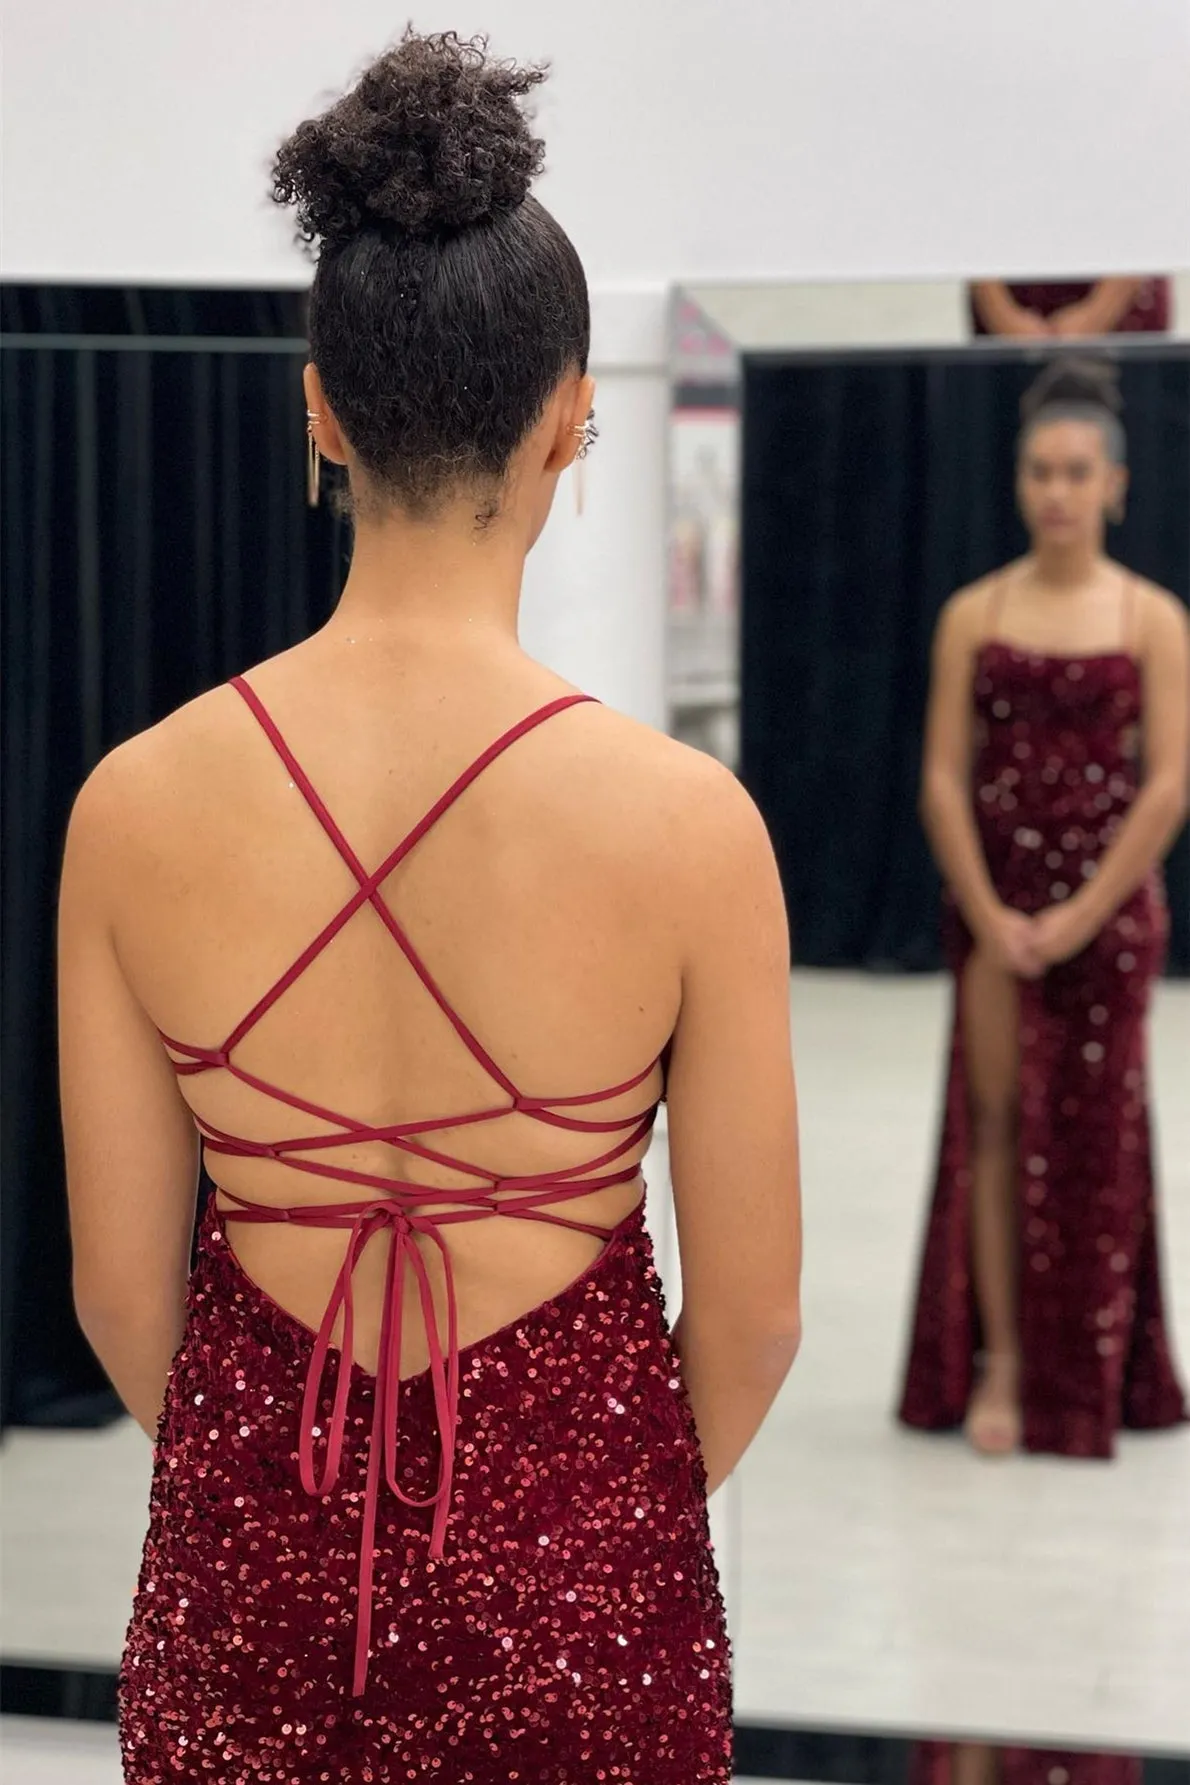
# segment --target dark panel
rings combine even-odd
[[[304,503],[303,343],[277,338],[300,320],[300,294],[85,291],[6,286],[5,320],[108,329],[126,339],[62,346],[56,333],[4,343],[2,388],[3,782],[3,1242],[2,1355],[4,1424],[93,1425],[115,1417],[120,1409],[73,1318],[56,1082],[53,927],[63,834],[74,794],[101,754],[205,689],[299,640],[330,614],[347,566],[348,536],[329,506],[313,512]],[[167,325],[164,334],[133,336],[129,327],[147,320]],[[262,338],[227,342],[228,329]],[[182,329],[211,340],[173,338]]]

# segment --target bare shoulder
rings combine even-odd
[[[1190,617],[1185,606],[1172,592],[1145,578],[1137,576],[1132,579],[1135,603],[1135,624],[1138,641],[1142,652],[1147,655],[1172,650],[1183,651],[1190,636]]]
[[[718,890],[751,874],[767,872],[773,856],[766,825],[756,805],[736,775],[716,759],[643,724],[606,709],[594,709],[592,732],[606,752],[603,766],[611,768],[620,833],[627,839],[634,834],[656,859],[662,880],[672,885],[674,878]]]
[[[194,767],[218,741],[227,736],[227,690],[218,687],[190,701],[109,751],[93,768],[75,796],[66,845],[77,867],[123,864],[131,871],[135,866],[134,848],[156,834],[163,811],[175,810],[193,794]]]
[[[1009,565],[988,574],[958,589],[944,604],[940,612],[937,631],[938,640],[960,645],[975,645],[985,637],[994,587],[1014,565]]]
[[[610,746],[621,763],[631,766],[642,779],[640,785],[650,798],[662,800],[687,816],[704,810],[712,827],[757,811],[735,773],[708,753],[683,743],[653,727],[607,708],[594,708],[593,712],[601,726],[601,740]]]

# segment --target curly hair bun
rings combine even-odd
[[[463,41],[454,33],[418,35],[409,26],[400,42],[367,68],[355,87],[320,117],[303,122],[279,150],[273,171],[273,194],[279,203],[296,205],[299,233],[308,241],[342,242],[369,228],[391,226],[410,235],[426,237],[460,231],[520,205],[544,162],[544,144],[533,136],[519,103],[545,78],[545,70],[488,58],[486,38]]]
[[[1122,414],[1123,406],[1117,367],[1108,360],[1073,355],[1063,356],[1047,365],[1021,398],[1021,419],[1027,424],[1045,407],[1071,404],[1095,406],[1118,418]]]

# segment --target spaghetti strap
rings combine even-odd
[[[1129,572],[1124,571],[1121,604],[1121,651],[1127,655],[1135,655],[1136,642],[1135,629],[1136,607],[1136,577]]]
[[[562,696],[539,707],[500,734],[457,778],[438,800],[408,832],[372,877],[375,881],[387,877],[406,854],[483,771],[508,748],[533,729],[564,710],[579,704],[597,704],[594,696],[576,693]],[[354,873],[359,862],[256,690],[241,676],[234,676],[230,683],[250,707],[320,824]]]
[[[986,604],[984,643],[991,643],[999,636],[1004,599],[1008,577],[1007,569],[1002,569],[993,577]]]

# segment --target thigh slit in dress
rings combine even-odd
[[[271,1158],[364,1191],[358,1202],[273,1207],[219,1192],[203,1214],[182,1345],[174,1362],[155,1446],[149,1529],[120,1678],[120,1725],[126,1777],[140,1785],[175,1780],[343,1782],[441,1779],[455,1785],[574,1785],[579,1779],[633,1785],[723,1785],[730,1779],[731,1709],[728,1639],[709,1535],[702,1460],[643,1220],[643,1202],[613,1230],[567,1218],[564,1202],[641,1176],[632,1156],[651,1130],[658,1105],[609,1122],[581,1111],[646,1082],[657,1062],[619,1087],[561,1099],[525,1094],[488,1054],[440,990],[379,891],[387,876],[493,759],[536,725],[588,696],[565,696],[532,714],[488,747],[374,872],[364,869],[249,683],[234,681],[357,882],[358,890],[218,1048],[161,1037],[180,1075],[227,1070],[263,1095],[336,1126],[337,1132],[262,1144],[198,1123],[207,1154]],[[316,1105],[242,1070],[235,1047],[363,905],[370,903],[460,1038],[502,1094],[490,1109],[379,1128]],[[601,1238],[604,1250],[566,1289],[484,1339],[461,1348],[447,1228],[460,1220],[546,1220]],[[344,1228],[347,1250],[318,1332],[311,1331],[252,1282],[227,1241],[226,1224],[238,1220]],[[554,1174],[496,1178],[434,1147],[434,1132],[517,1114],[592,1136],[595,1158]],[[390,1235],[376,1369],[370,1374],[353,1359],[353,1274],[361,1252],[379,1231]],[[465,1190],[340,1169],[327,1161],[335,1146],[376,1139],[475,1179]],[[402,1298],[415,1294],[425,1322],[429,1367],[401,1378]],[[446,1331],[440,1325],[419,1240],[441,1259]]]

